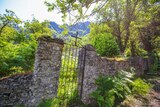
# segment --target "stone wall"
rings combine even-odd
[[[31,96],[32,96],[32,92],[30,88],[31,88],[32,84],[32,79],[33,75],[31,74],[25,74],[23,75],[16,75],[9,78],[5,78],[0,80],[0,107],[10,106],[11,107],[14,105],[18,104],[19,105],[23,105],[27,102],[28,102]]]
[[[63,46],[64,44],[62,40],[56,39],[52,39],[48,37],[43,37],[39,39],[37,51],[36,53],[35,64],[34,72],[32,74],[16,75],[9,78],[0,79],[0,107],[17,105],[25,105],[30,107],[34,107],[36,106],[43,100],[51,98],[56,97],[57,93],[58,87],[59,74],[61,65],[61,59]],[[90,104],[94,101],[90,98],[89,94],[95,90],[96,90],[95,79],[96,79],[100,76],[111,75],[113,75],[120,70],[127,70],[132,66],[136,68],[137,74],[138,75],[142,75],[147,68],[147,60],[145,60],[139,57],[131,58],[127,60],[118,61],[114,60],[109,60],[106,58],[102,58],[98,56],[94,48],[90,45],[85,45],[79,52],[78,64],[79,74],[78,76],[79,80],[79,93],[81,96],[82,101],[86,104]]]
[[[137,75],[142,75],[147,68],[147,62],[146,60],[139,57],[131,58],[127,60],[115,61],[117,60],[109,60],[106,58],[102,58],[99,56],[97,54],[95,50],[92,46],[93,45],[87,45],[82,48],[82,49],[79,53],[80,55],[79,56],[84,56],[80,54],[86,54],[85,55],[85,64],[83,77],[82,94],[81,98],[84,103],[87,104],[93,104],[93,100],[90,97],[90,93],[96,90],[95,79],[96,79],[100,76],[110,75],[114,75],[117,72],[121,70],[128,70],[131,68],[129,67],[134,67],[136,70]],[[80,59],[84,57],[80,57],[79,57],[79,61],[80,61],[82,60]],[[82,69],[83,66],[79,66],[80,68],[78,69]],[[79,62],[79,63],[83,63],[81,62]]]
[[[56,39],[52,39],[48,37],[42,37],[40,38],[39,38],[37,51],[36,53],[34,73],[33,74],[29,74],[14,76],[9,78],[3,79],[0,80],[0,107],[6,106],[8,105],[15,106],[16,104],[21,105],[25,105],[31,107],[31,106],[35,107],[36,106],[43,100],[51,98],[56,97],[57,94],[59,75],[61,64],[61,60],[63,45],[64,44],[62,40]]]

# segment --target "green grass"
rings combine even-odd
[[[77,59],[76,59],[73,57],[69,58],[65,57],[62,57],[62,67],[60,73],[59,83],[58,90],[58,98],[62,99],[64,104],[61,104],[65,106],[72,101],[70,100],[74,100],[75,97],[76,99],[78,92],[77,93],[78,89],[77,91],[78,88],[78,82],[77,78],[78,74],[76,67],[77,67]]]

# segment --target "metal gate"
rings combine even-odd
[[[61,101],[61,106],[64,107],[75,107],[73,106],[77,105],[80,100],[82,92],[83,78],[84,73],[85,59],[85,53],[81,54],[82,50],[86,50],[84,48],[77,44],[77,37],[75,43],[71,44],[65,44],[63,49],[62,56],[62,62],[61,67],[59,80],[58,93],[58,99],[62,100]]]

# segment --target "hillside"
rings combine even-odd
[[[77,31],[79,36],[83,36],[89,33],[90,31],[90,27],[89,29],[90,22],[86,21],[87,22],[81,22],[74,24],[76,25],[69,26],[67,25],[69,30],[69,34],[72,35],[76,33]],[[50,22],[50,24],[49,28],[54,29],[57,33],[61,33],[64,29],[59,27],[59,25],[55,22]]]

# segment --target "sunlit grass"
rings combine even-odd
[[[78,57],[76,47],[70,45],[70,46],[65,45],[63,52],[62,59],[61,67],[58,86],[58,92],[57,97],[61,102],[60,101],[59,106],[66,107],[72,102],[73,103],[74,103],[73,101],[77,98],[78,94],[78,72],[77,67]]]

